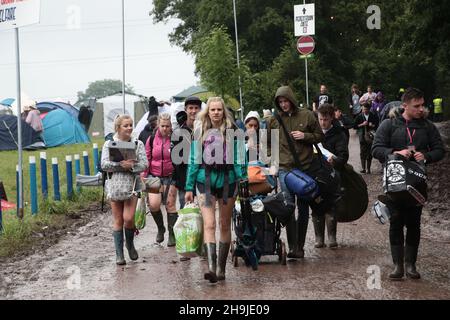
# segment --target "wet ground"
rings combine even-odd
[[[387,278],[391,268],[388,238],[388,225],[379,225],[368,212],[355,223],[338,224],[338,249],[334,250],[328,248],[314,249],[313,227],[310,221],[304,260],[288,261],[286,266],[279,265],[277,256],[264,256],[257,271],[247,268],[241,259],[237,269],[230,262],[227,266],[227,281],[216,284],[210,284],[202,278],[207,263],[198,257],[182,263],[173,248],[153,244],[157,229],[150,217],[147,226],[137,238],[136,246],[140,255],[138,262],[130,262],[124,267],[116,267],[111,230],[111,213],[98,214],[87,224],[61,238],[57,244],[19,260],[10,259],[0,265],[0,299],[199,299],[268,299],[272,300],[301,299],[450,299],[450,236],[449,219],[444,213],[432,214],[426,208],[422,221],[422,237],[417,266],[422,276],[421,281],[406,280],[399,282],[390,282]],[[381,190],[381,166],[374,160],[372,175],[365,175],[372,203]],[[351,156],[350,163],[359,170],[359,145],[356,137],[353,133],[350,146]],[[285,239],[284,229],[281,237]]]

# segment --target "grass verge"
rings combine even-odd
[[[92,148],[93,143],[97,143],[101,151],[104,139],[94,139],[90,144],[76,144],[35,151],[23,151],[23,160],[24,218],[20,221],[16,216],[16,210],[3,212],[3,232],[0,236],[0,258],[8,257],[28,250],[39,243],[41,239],[54,234],[71,225],[74,220],[80,217],[79,211],[89,206],[94,202],[101,203],[102,189],[97,187],[83,188],[79,193],[75,186],[75,166],[73,162],[73,172],[74,194],[71,199],[67,199],[67,189],[65,159],[67,155],[79,154],[82,160],[82,151],[87,151],[89,155],[89,161],[90,173],[93,174],[94,168]],[[18,151],[2,151],[0,155],[0,179],[3,183],[9,202],[16,203],[16,165],[18,161]],[[38,212],[35,216],[31,215],[29,160],[29,156],[35,156],[37,167],[38,205]],[[39,155],[43,150],[47,153],[48,200],[43,200],[41,193],[41,184]],[[51,160],[54,157],[58,158],[59,170],[61,201],[53,201],[53,193]],[[84,172],[84,163],[81,159],[81,174]]]

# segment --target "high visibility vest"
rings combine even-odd
[[[435,114],[439,114],[443,113],[442,103],[443,99],[441,98],[437,98],[433,100],[434,108],[434,112]]]

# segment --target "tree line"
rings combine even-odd
[[[429,104],[436,93],[444,98],[444,105],[450,98],[450,24],[446,16],[450,11],[450,2],[443,0],[392,0],[364,1],[315,0],[316,28],[314,58],[308,60],[310,96],[318,93],[320,84],[326,83],[338,106],[348,107],[347,99],[352,83],[356,83],[363,89],[370,84],[377,90],[382,90],[389,101],[395,99],[400,88],[417,87],[423,90]],[[288,0],[236,0],[236,5],[241,63],[241,73],[244,91],[244,105],[247,110],[260,110],[273,107],[273,97],[276,87],[287,84],[292,86],[301,101],[306,101],[305,86],[305,63],[299,57],[296,47],[297,39],[294,35],[294,6],[304,2]],[[171,43],[182,47],[185,52],[195,55],[197,72],[205,86],[219,94],[239,97],[234,38],[235,32],[232,0],[153,0],[154,7],[151,14],[155,23],[176,17],[181,22],[170,35]],[[366,10],[373,4],[380,8],[380,28],[370,30],[366,22],[373,16]]]

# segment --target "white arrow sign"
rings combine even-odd
[[[0,5],[0,30],[12,29],[32,24],[39,23],[40,13],[40,0],[1,0]]]
[[[303,5],[294,5],[294,14],[295,36],[315,35],[315,4],[307,4]]]

